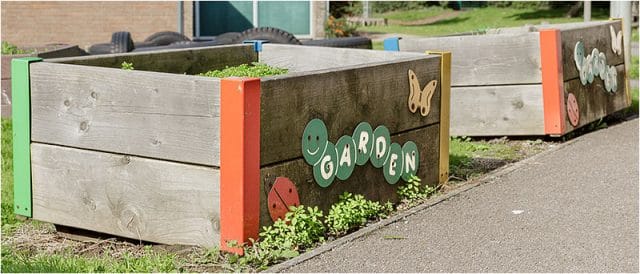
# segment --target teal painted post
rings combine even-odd
[[[399,42],[400,38],[398,37],[391,37],[383,40],[383,46],[385,51],[400,51],[399,46]]]
[[[30,140],[30,80],[29,67],[30,63],[41,61],[41,58],[33,57],[13,59],[11,65],[12,93],[13,145],[14,188],[14,212],[16,214],[28,217],[32,217],[31,169]]]

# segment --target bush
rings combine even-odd
[[[325,24],[325,32],[326,36],[330,38],[341,37],[348,37],[353,36],[356,30],[356,26],[347,22],[345,18],[337,18],[330,16]]]
[[[234,76],[237,77],[258,77],[274,75],[286,74],[289,69],[273,67],[263,63],[254,62],[250,65],[246,64],[242,64],[238,66],[230,67],[227,66],[224,70],[214,70],[199,74],[200,76],[215,77],[221,78]]]

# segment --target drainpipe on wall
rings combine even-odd
[[[178,31],[180,34],[184,34],[184,8],[183,1],[178,1],[178,8],[177,25]]]

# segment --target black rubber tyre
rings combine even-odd
[[[169,31],[161,31],[163,32],[158,32],[151,35],[144,40],[144,42],[147,42],[152,44],[155,46],[162,46],[171,44],[176,42],[185,41],[190,41],[190,39],[186,36],[177,32]]]
[[[221,34],[217,36],[216,36],[214,40],[221,44],[230,44],[234,43],[234,41],[240,37],[241,33],[237,32],[229,32]]]
[[[243,31],[237,38],[232,41],[233,44],[241,43],[246,40],[266,40],[271,43],[284,44],[290,44],[301,45],[301,42],[292,34],[283,30],[277,28],[269,27],[261,27],[257,28],[254,28]]]
[[[303,45],[314,46],[329,47],[350,48],[372,49],[372,42],[370,38],[364,37],[345,37],[343,38],[335,38],[316,40],[309,40],[302,43]]]
[[[111,53],[124,53],[132,51],[134,49],[134,45],[133,41],[129,32],[115,32],[112,34],[111,45]]]
[[[150,47],[157,46],[154,43],[148,42],[134,42],[134,49],[146,47]]]
[[[111,53],[111,43],[102,43],[98,44],[95,44],[89,47],[88,52],[89,54],[94,55],[103,54],[107,54]]]

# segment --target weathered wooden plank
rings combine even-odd
[[[624,64],[616,66],[617,73],[618,89],[616,93],[609,93],[605,91],[604,84],[600,78],[594,79],[593,83],[585,85],[581,84],[580,79],[574,79],[564,83],[564,87],[565,103],[570,92],[576,97],[579,109],[579,123],[574,127],[569,121],[569,117],[565,113],[566,125],[566,129],[565,134],[577,128],[581,127],[615,112],[621,110],[630,106],[630,102],[627,101],[627,97],[624,85]]]
[[[423,53],[428,50],[452,51],[452,86],[469,86],[511,84],[532,84],[541,83],[539,37],[538,33],[517,33],[515,34],[479,35],[421,38],[404,38],[399,41],[401,51],[419,52]]]
[[[301,204],[308,206],[317,206],[327,214],[331,205],[337,202],[340,194],[347,192],[364,195],[368,199],[384,202],[388,201],[397,202],[398,198],[396,192],[397,187],[405,184],[402,180],[393,185],[388,184],[384,178],[382,169],[373,167],[370,163],[360,166],[356,166],[352,174],[347,181],[336,180],[326,188],[320,187],[314,180],[312,166],[307,164],[303,159],[297,159],[261,169],[261,196],[260,200],[261,212],[261,226],[272,224],[268,209],[267,196],[276,177],[286,176],[293,181],[296,186],[300,199]],[[403,144],[408,141],[412,141],[417,144],[420,156],[418,174],[424,184],[434,185],[438,184],[439,130],[439,125],[436,124],[391,136],[392,142]]]
[[[574,59],[574,52],[577,41],[581,41],[584,45],[584,57],[592,53],[593,49],[596,48],[606,56],[606,62],[607,66],[616,66],[624,63],[624,43],[620,44],[623,50],[621,55],[617,55],[611,50],[612,44],[610,26],[613,26],[616,34],[622,29],[621,21],[609,21],[605,23],[584,25],[584,26],[577,25],[574,27],[561,30],[563,65],[563,76],[565,81],[577,78],[579,77],[579,72]],[[597,75],[595,78],[599,78]]]
[[[219,79],[203,77],[139,71],[128,71],[116,69],[42,62],[31,66],[32,141],[156,158],[214,166],[219,166]]]
[[[544,135],[544,117],[542,91],[541,85],[516,85],[514,86],[499,86],[465,87],[452,88],[451,97],[451,136],[493,136],[516,135]]]
[[[408,70],[414,70],[422,89],[431,80],[440,80],[440,58],[425,56],[412,61],[400,61],[370,66],[318,72],[301,76],[295,75],[263,79],[261,87],[261,166],[277,162],[301,157],[300,140],[305,127],[310,120],[318,118],[324,121],[327,126],[329,138],[336,140],[343,135],[351,135],[355,126],[364,120],[373,126],[384,125],[393,133],[412,129],[439,122],[440,85],[438,84],[431,100],[430,113],[424,118],[419,112],[411,113],[408,107],[408,100],[410,88]]]
[[[259,55],[259,61],[277,67],[288,68],[290,72],[299,72],[337,68],[342,68],[347,66],[360,65],[368,63],[393,61],[397,61],[405,59],[414,59],[421,56],[417,53],[363,50],[359,49],[337,48],[306,46],[299,46],[276,44],[265,44],[262,51]]]
[[[182,164],[123,155],[90,151],[36,143],[32,143],[33,201],[33,219],[141,240],[166,244],[177,244],[215,246],[219,241],[219,169]]]
[[[257,53],[253,49],[252,45],[229,45],[225,46],[208,47],[185,49],[176,49],[147,52],[134,52],[118,54],[99,55],[79,57],[49,59],[45,61],[52,62],[103,67],[120,68],[123,61],[133,63],[136,70],[140,70],[183,74],[184,73],[192,75],[216,69],[222,69],[228,66],[234,66],[258,61]]]

